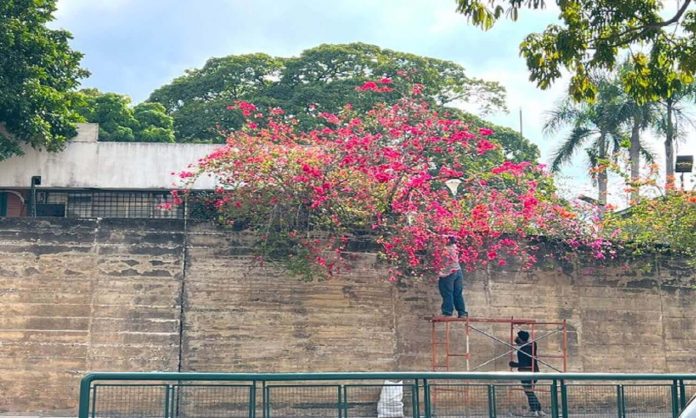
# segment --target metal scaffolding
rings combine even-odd
[[[514,341],[517,330],[525,329],[531,335],[526,345],[539,342],[545,343],[545,349],[534,352],[531,357],[542,367],[557,372],[566,372],[568,344],[566,321],[544,321],[515,318],[434,317],[429,319],[432,325],[432,371],[482,371],[486,367],[496,371],[496,360],[508,357],[510,361],[515,361],[515,353],[523,346],[516,346]],[[467,415],[477,408],[477,404],[483,396],[482,389],[474,384],[464,385],[450,385],[445,384],[432,386],[431,391],[433,408],[446,408],[458,403],[468,411]],[[499,396],[508,401],[501,400],[500,408],[509,407],[509,414],[516,415],[524,414],[514,411],[515,406],[524,405],[525,401],[514,393],[523,392],[523,388],[516,384],[508,384],[504,392],[499,390]],[[532,380],[529,387],[532,391],[549,392],[547,388],[535,386],[536,380]],[[546,350],[551,347],[558,348],[556,351]],[[488,344],[482,350],[481,343]],[[504,368],[509,370],[507,361]]]
[[[566,320],[558,321],[541,321],[532,319],[506,318],[482,318],[466,317],[462,318],[448,317],[434,317],[429,319],[432,325],[432,371],[477,371],[501,358],[508,356],[513,361],[515,353],[518,349],[514,342],[516,331],[525,327],[530,335],[529,344],[557,337],[561,338],[558,351],[532,355],[532,357],[540,366],[544,366],[556,372],[566,372],[568,352],[567,327]],[[482,360],[480,355],[475,356],[478,364],[473,364],[475,354],[471,348],[474,337],[482,337],[506,348],[505,352],[498,354],[493,350],[491,356]],[[482,329],[481,324],[498,324],[509,325],[509,339]],[[462,348],[456,348],[457,344],[453,344],[454,339],[463,335],[464,343]]]

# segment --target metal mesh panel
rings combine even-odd
[[[345,417],[355,418],[360,417],[375,417],[379,416],[390,417],[410,417],[414,416],[414,405],[413,398],[415,389],[414,385],[406,384],[397,384],[369,385],[346,385],[344,391],[344,399]],[[400,399],[396,399],[399,391],[402,393]],[[380,406],[380,399],[382,394],[385,395]],[[382,410],[382,415],[378,415],[378,407]]]
[[[274,385],[266,387],[267,399],[267,405],[266,418],[315,417],[329,418],[330,417],[340,417],[339,403],[340,389],[340,385]]]
[[[85,193],[68,193],[67,202],[66,217],[80,218],[91,217],[92,215],[92,193],[83,192]]]
[[[167,385],[95,385],[93,389],[92,408],[91,418],[111,418],[166,417],[169,405]]]
[[[671,386],[667,385],[623,385],[625,412],[625,417],[663,418],[667,418],[672,416],[671,410],[672,404]]]
[[[489,404],[488,385],[466,384],[434,384],[430,386],[431,404],[431,410],[434,415],[438,417],[472,417],[476,416],[489,417]]]
[[[617,385],[611,385],[571,384],[566,386],[567,400],[569,414],[591,418],[618,417],[618,404]]]
[[[242,417],[246,418],[250,416],[251,385],[178,385],[173,398],[173,416],[184,418],[233,418]]]
[[[56,212],[62,215],[51,215],[75,218],[92,218],[96,217],[107,218],[183,218],[185,213],[184,206],[173,205],[173,196],[167,191],[158,191],[154,192],[146,191],[72,191],[68,192],[56,191],[42,191],[37,194],[37,203],[41,208],[41,205],[55,207],[60,206],[64,210]]]
[[[116,193],[108,192],[99,192],[93,194],[93,217],[100,217],[131,218],[148,218],[152,217],[153,204],[150,195],[145,193],[127,192],[120,192]]]
[[[538,405],[542,411],[548,414],[550,410],[551,400],[549,384],[540,382],[530,387],[530,395],[524,390],[521,383],[515,384],[495,385],[495,405],[497,416],[511,415],[516,416],[530,416],[530,409],[532,404],[538,401]],[[532,396],[536,401],[532,402],[529,397]]]

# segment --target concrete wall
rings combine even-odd
[[[385,282],[382,270],[369,255],[361,256],[350,273],[336,279],[315,283],[302,283],[276,270],[250,265],[246,237],[204,225],[185,226],[182,221],[51,220],[0,219],[0,315],[0,412],[62,414],[74,414],[80,375],[92,370],[131,371],[360,371],[431,370],[431,324],[423,318],[438,311],[439,297],[433,284],[392,285]],[[569,371],[617,371],[696,372],[696,274],[680,261],[641,260],[639,269],[617,265],[609,267],[575,264],[520,271],[513,268],[467,275],[465,293],[471,314],[478,317],[524,317],[542,320],[569,320]],[[505,347],[487,338],[471,336],[471,344],[475,354],[472,364],[506,351]],[[509,337],[509,326],[481,325],[481,329],[505,339]],[[554,336],[539,344],[542,352],[550,353],[560,349],[560,340]],[[507,357],[485,366],[486,370],[506,370]],[[464,370],[462,361],[451,369]]]
[[[25,148],[25,154],[0,161],[0,188],[29,188],[31,176],[42,176],[41,188],[90,188],[113,189],[171,189],[176,187],[178,177],[171,175],[185,169],[220,146],[211,144],[184,144],[121,142],[96,142],[84,136],[95,135],[91,130],[86,131],[67,144],[63,151],[55,153],[37,150],[30,147]],[[194,188],[199,189],[213,189],[214,185],[213,179],[208,177],[199,179]]]

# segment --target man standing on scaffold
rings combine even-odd
[[[445,247],[444,256],[444,264],[439,272],[438,286],[440,294],[442,298],[441,312],[443,317],[450,317],[456,308],[458,318],[464,318],[468,316],[463,296],[463,273],[459,261],[458,250],[455,237],[449,236]]]
[[[522,330],[518,331],[514,342],[520,347],[517,350],[517,362],[510,361],[508,365],[512,368],[516,368],[521,372],[539,372],[539,368],[537,360],[537,346],[536,342],[529,343],[529,332]],[[540,403],[534,392],[534,385],[537,380],[522,380],[521,382],[525,393],[527,397],[530,410],[530,416],[540,417],[546,415],[541,409]]]

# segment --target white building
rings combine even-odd
[[[210,153],[220,145],[210,144],[180,144],[124,142],[98,142],[98,124],[79,124],[78,135],[68,143],[63,151],[55,153],[40,151],[27,147],[24,155],[0,161],[0,216],[53,216],[76,217],[173,218],[183,217],[184,209],[180,207],[173,210],[163,210],[162,204],[172,202],[170,191],[178,187],[176,174]],[[214,188],[213,178],[201,178],[193,188],[197,190],[209,190]]]

